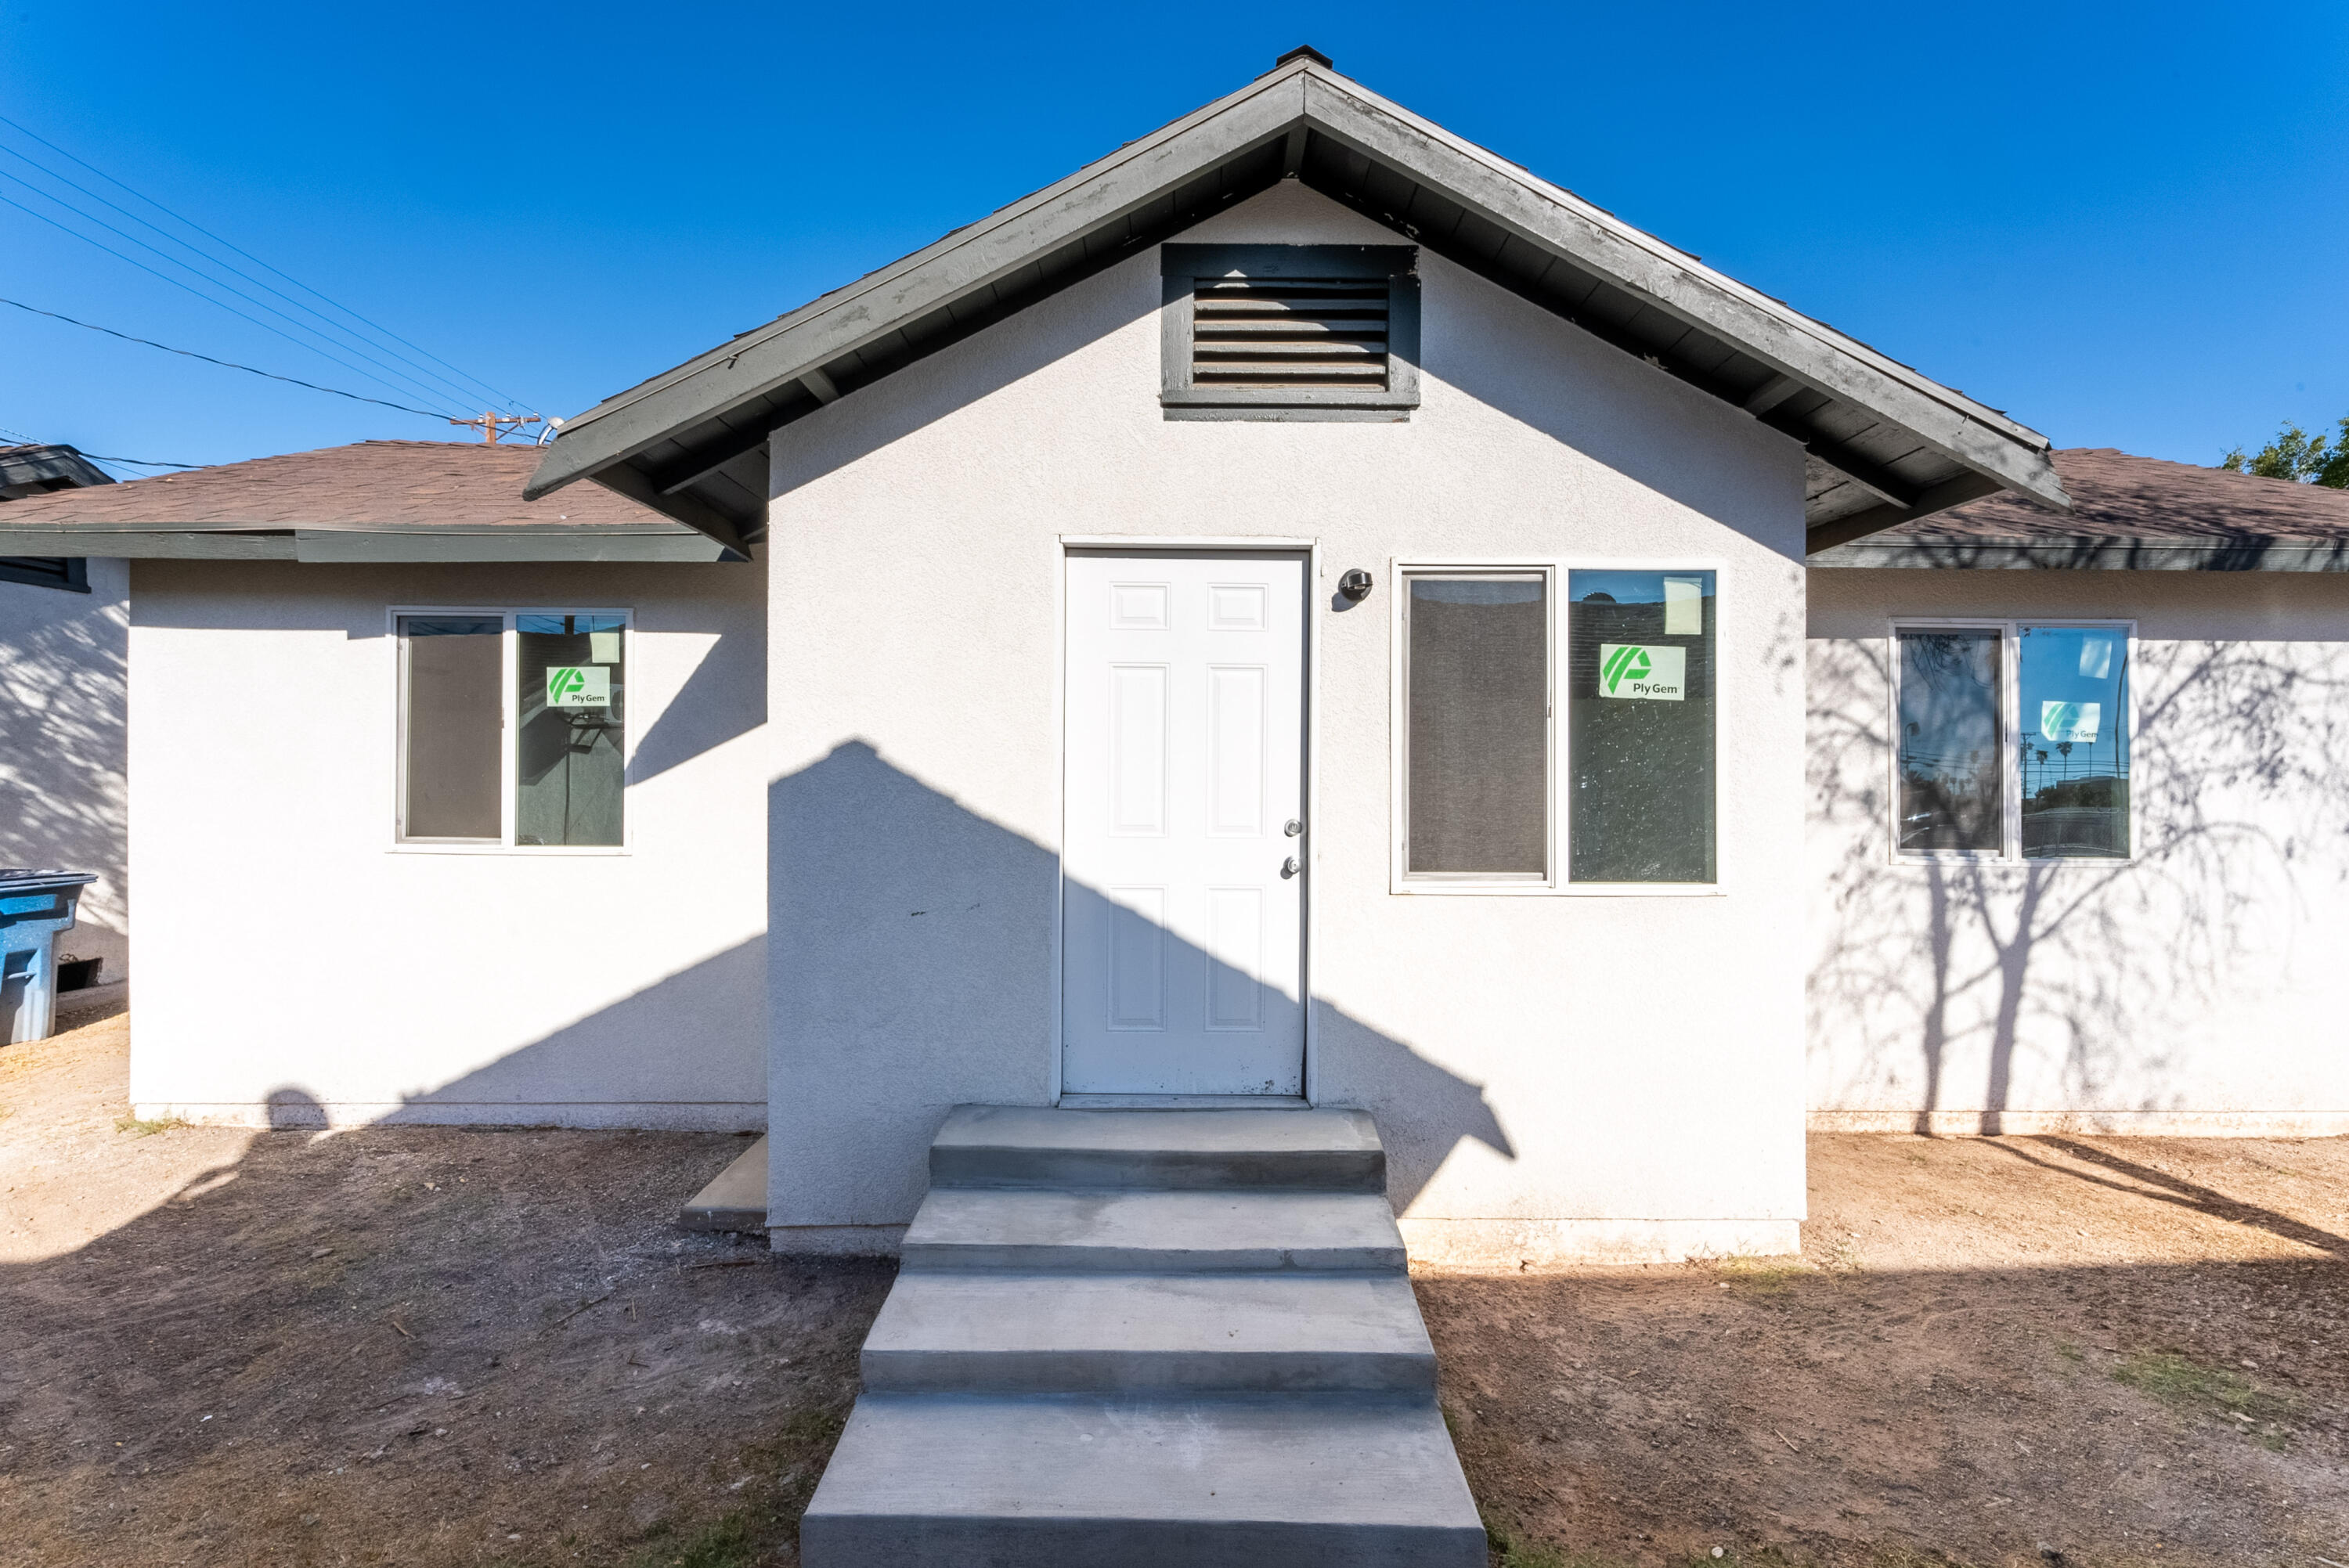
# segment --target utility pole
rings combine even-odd
[[[503,427],[519,427],[540,422],[540,417],[500,414],[492,410],[478,418],[467,419],[450,418],[450,425],[483,428],[486,444],[498,444]]]

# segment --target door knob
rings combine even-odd
[[[1279,874],[1285,879],[1291,878],[1299,873],[1300,868],[1299,862],[1296,857],[1292,856],[1285,859]]]

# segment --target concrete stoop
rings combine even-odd
[[[864,1389],[801,1525],[807,1568],[1127,1568],[1138,1564],[1319,1568],[1475,1568],[1486,1561],[1485,1537],[1436,1402],[1434,1356],[1404,1269],[1404,1249],[1384,1194],[1384,1154],[1366,1113],[1298,1109],[1154,1110],[963,1107],[951,1113],[931,1150],[932,1189],[905,1235],[901,1274],[862,1350]]]

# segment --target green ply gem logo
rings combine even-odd
[[[550,707],[568,709],[607,707],[610,704],[610,670],[605,666],[590,665],[586,666],[549,666],[546,672],[546,701]]]
[[[1686,649],[1671,646],[1601,644],[1599,649],[1600,663],[1599,687],[1601,697],[1638,700],[1684,701]]]
[[[1609,696],[1616,695],[1623,679],[1642,680],[1651,673],[1652,665],[1646,649],[1637,645],[1619,645],[1613,647],[1604,662],[1602,675]]]

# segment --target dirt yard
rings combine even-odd
[[[743,1146],[736,1137],[390,1129],[326,1136],[130,1124],[123,1099],[128,1020],[119,1015],[0,1055],[0,1563],[615,1565],[618,1568],[738,1568],[793,1562],[792,1528],[854,1391],[854,1351],[890,1281],[885,1265],[775,1262],[759,1245],[675,1231],[676,1205]],[[1444,1364],[1446,1404],[1501,1563],[1515,1568],[1644,1564],[2349,1564],[2349,1141],[1816,1139],[1804,1257],[1506,1278],[1423,1274],[1418,1284]]]

